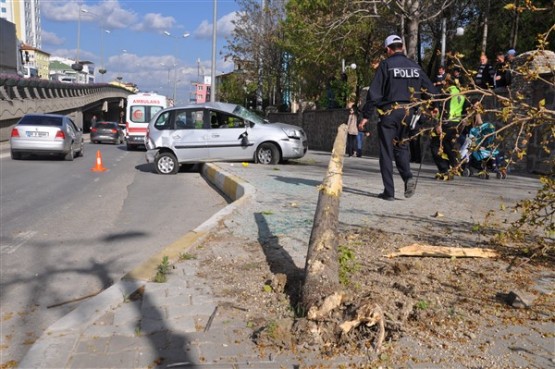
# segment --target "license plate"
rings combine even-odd
[[[140,136],[128,136],[130,137],[132,141],[142,141],[140,142],[144,141],[144,137]]]
[[[26,131],[27,138],[28,137],[48,137],[48,132],[34,131]]]

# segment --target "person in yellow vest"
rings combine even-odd
[[[458,137],[464,128],[461,122],[470,106],[467,98],[463,95],[455,82],[449,74],[445,80],[445,86],[444,90],[447,94],[447,99],[444,105],[445,108],[438,118],[438,122],[432,132],[432,136],[430,142],[430,147],[434,161],[438,169],[435,178],[439,180],[451,180],[455,177],[452,169],[456,168],[459,160],[459,150],[457,146]]]

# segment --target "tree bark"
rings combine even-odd
[[[483,32],[482,40],[481,45],[481,51],[484,55],[486,53],[487,47],[488,28],[489,24],[489,23],[490,1],[488,0],[486,9],[484,17]]]
[[[511,29],[511,36],[510,47],[514,49],[516,49],[518,34],[519,20],[520,14],[516,9],[514,12],[514,16],[513,23]],[[520,5],[520,1],[517,0],[514,5],[518,8]]]
[[[302,304],[307,312],[318,310],[326,298],[337,293],[340,289],[339,276],[339,266],[336,235],[338,223],[340,197],[342,190],[342,178],[343,162],[345,153],[347,132],[347,124],[341,124],[338,129],[338,133],[335,140],[331,157],[326,175],[321,186],[310,239],[305,267],[305,277],[302,289]]]
[[[420,17],[420,2],[415,0],[410,4],[409,13],[411,16],[408,20],[407,28],[407,32],[406,49],[407,57],[413,60],[417,60],[418,29],[419,31]]]

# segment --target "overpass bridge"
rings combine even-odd
[[[23,115],[30,113],[49,113],[69,115],[77,125],[87,133],[89,129],[89,121],[95,113],[99,119],[118,121],[121,112],[124,112],[126,97],[133,92],[122,87],[106,84],[70,84],[47,80],[15,78],[11,76],[0,76],[0,141],[9,140],[11,129]]]

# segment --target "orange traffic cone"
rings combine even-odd
[[[96,156],[96,164],[92,169],[91,167],[91,171],[98,172],[102,172],[107,170],[108,169],[104,167],[102,163],[102,159],[101,155],[100,150],[98,150]]]

